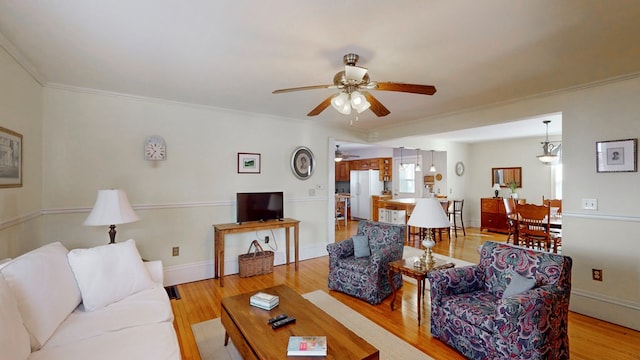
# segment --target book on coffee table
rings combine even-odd
[[[279,305],[279,298],[278,296],[265,293],[259,292],[250,297],[250,305],[261,308],[266,310],[270,310],[274,308]]]
[[[287,356],[327,356],[327,345],[326,336],[290,336],[287,349]]]

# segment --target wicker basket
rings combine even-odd
[[[265,274],[273,272],[274,255],[274,251],[264,251],[256,239],[250,245],[247,254],[242,254],[238,256],[239,268],[239,275],[241,278]],[[250,251],[254,247],[254,252]]]

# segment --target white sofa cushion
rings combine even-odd
[[[9,286],[0,272],[0,349],[2,357],[8,359],[22,360],[27,358],[31,352],[29,335],[25,327],[16,302]]]
[[[81,300],[80,293],[67,259],[67,249],[58,242],[54,242],[40,247],[14,259],[0,270],[12,291],[18,305],[24,324],[31,336],[31,350],[37,350],[42,346],[60,324],[79,304]]]
[[[62,346],[46,346],[39,351],[32,353],[28,360],[59,360],[80,359],[103,360],[125,359],[148,360],[179,360],[181,356],[174,327],[171,322],[156,324],[146,325],[129,328],[81,340]]]
[[[105,245],[87,249],[73,249],[68,254],[68,259],[80,290],[85,311],[93,311],[143,290],[151,288],[154,284],[140,256],[133,239],[114,244]]]
[[[153,288],[141,291],[124,299],[91,312],[84,311],[82,304],[64,321],[43,347],[62,346],[88,338],[132,327],[163,322],[172,322],[174,318],[170,301],[165,289],[157,284]]]

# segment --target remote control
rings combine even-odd
[[[272,324],[277,321],[285,319],[288,317],[286,314],[281,314],[277,316],[269,319],[268,322],[268,324]]]
[[[272,328],[275,329],[286,325],[292,323],[296,321],[295,317],[287,317],[287,318],[280,320],[277,321],[272,324]]]

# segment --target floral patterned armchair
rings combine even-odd
[[[402,258],[403,254],[405,233],[405,226],[401,226],[364,220],[358,223],[357,235],[363,235],[367,237],[371,256],[359,257],[354,257],[354,240],[350,239],[326,245],[329,253],[329,268],[328,285],[329,289],[339,291],[356,297],[373,304],[380,304],[392,291],[388,278],[388,263]],[[402,275],[394,274],[393,279],[396,290],[402,286]]]
[[[428,274],[431,287],[431,334],[459,351],[470,359],[569,359],[569,342],[567,333],[572,261],[570,257],[487,241],[481,249],[481,258],[478,265],[435,271]]]

